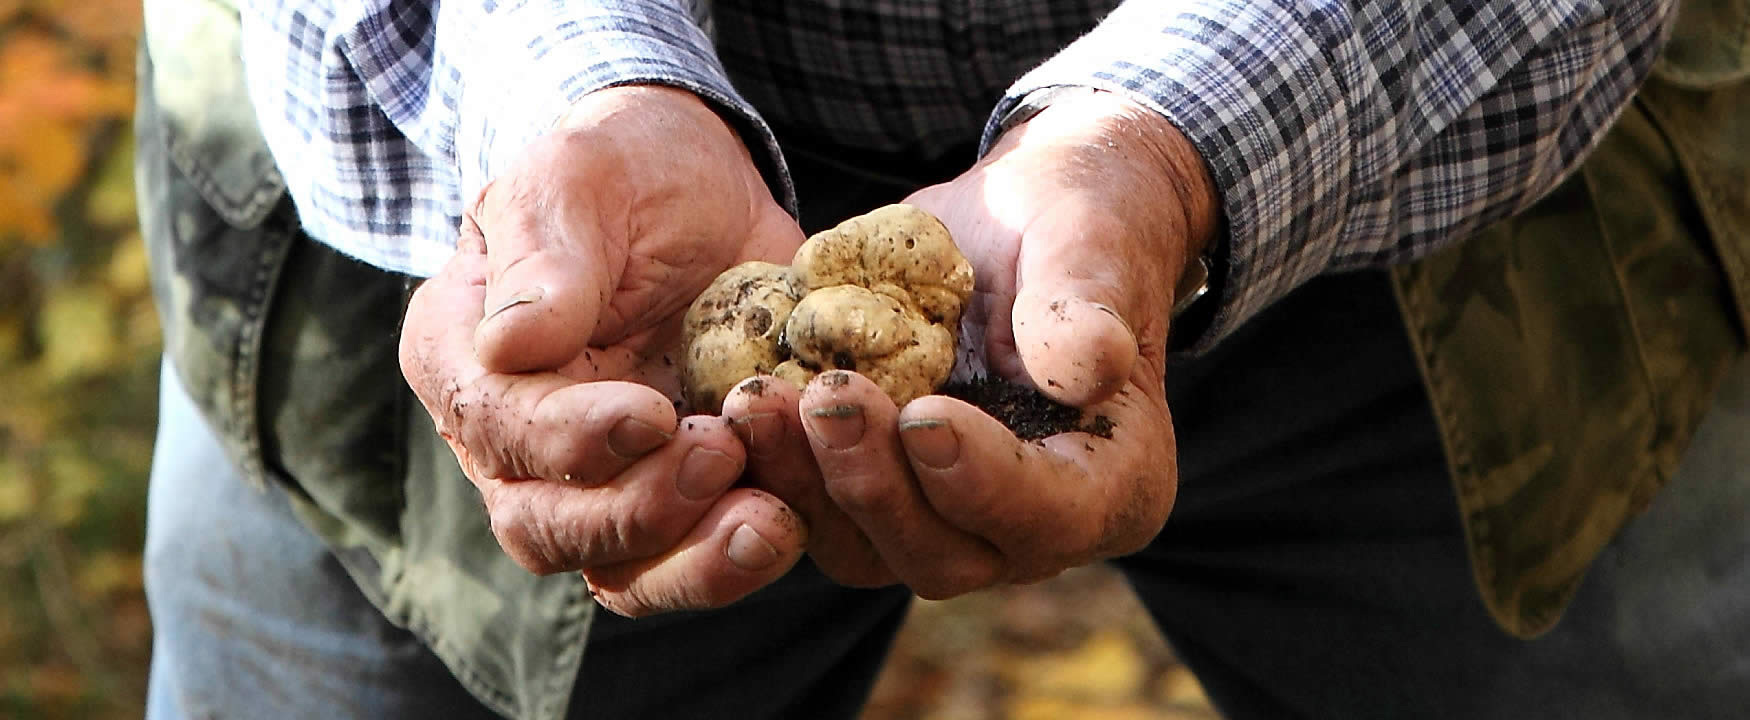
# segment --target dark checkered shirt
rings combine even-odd
[[[1123,94],[1162,113],[1184,131],[1206,159],[1222,197],[1229,261],[1213,339],[1319,272],[1409,260],[1528,205],[1556,184],[1601,135],[1649,69],[1673,12],[1674,0],[804,0],[600,0],[588,3],[551,0],[245,0],[244,50],[251,91],[263,128],[310,233],[347,253],[392,270],[430,275],[451,254],[463,203],[582,94],[616,84],[657,83],[687,88],[745,119],[750,147],[770,153],[780,200],[794,202],[771,129],[773,125],[874,152],[935,156],[978,141],[987,147],[1006,115],[1032,91],[1059,86],[1089,86]]]

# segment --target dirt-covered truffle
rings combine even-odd
[[[971,266],[940,221],[920,208],[892,204],[849,220],[810,238],[796,253],[789,268],[768,263],[748,263],[726,271],[694,302],[687,315],[684,378],[688,399],[697,410],[719,412],[724,394],[742,380],[756,374],[772,374],[802,386],[818,373],[832,369],[853,370],[870,378],[899,405],[932,392],[946,381],[953,367],[957,324],[974,286]]]
[[[779,350],[784,325],[804,292],[787,266],[763,262],[747,262],[724,271],[706,288],[690,307],[684,321],[683,381],[688,401],[695,408],[718,411],[727,392],[746,377],[772,373],[789,356]]]

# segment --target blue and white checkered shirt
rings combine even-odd
[[[311,235],[387,270],[434,273],[451,254],[462,205],[582,94],[616,84],[657,83],[688,88],[741,118],[752,149],[767,152],[781,201],[793,201],[770,123],[871,151],[933,156],[977,139],[988,146],[1003,117],[1033,90],[1084,85],[1124,94],[1168,116],[1204,155],[1222,196],[1229,267],[1212,337],[1218,337],[1306,280],[1330,270],[1410,260],[1524,207],[1557,183],[1602,134],[1649,69],[1674,11],[1674,0],[800,0],[591,0],[248,0],[244,9],[244,50],[251,92],[265,133]]]

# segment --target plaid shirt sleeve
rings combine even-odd
[[[1017,81],[993,114],[985,134],[986,148],[1004,126],[1004,118],[1032,92],[1059,86],[1089,86],[1126,95],[1166,115],[1202,153],[1213,175],[1225,212],[1227,269],[1213,323],[1193,345],[1203,350],[1268,305],[1319,273],[1412,260],[1527,206],[1558,183],[1603,134],[1649,70],[1673,12],[1674,0],[1184,0],[1168,3],[1133,0],[1118,8],[1091,32]]]
[[[433,274],[451,255],[462,206],[583,94],[623,84],[660,84],[684,88],[715,104],[755,148],[766,147],[762,163],[778,197],[794,202],[771,131],[747,103],[734,93],[701,24],[705,13],[684,0],[454,0],[440,4],[415,0],[318,1],[250,0],[244,14],[245,59],[252,99],[308,233],[379,268],[420,275]]]

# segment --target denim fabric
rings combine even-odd
[[[160,428],[151,478],[145,575],[155,635],[146,719],[255,718],[357,720],[500,718],[471,695],[442,661],[413,634],[394,625],[366,598],[330,549],[297,519],[284,489],[247,485],[167,361],[161,380]],[[898,590],[860,591],[836,587],[805,562],[785,578],[726,611],[670,615],[634,621],[603,612],[591,626],[569,718],[855,717],[907,607],[908,595]]]
[[[150,481],[145,579],[155,636],[146,717],[155,720],[263,717],[336,719],[442,717],[457,720],[498,717],[474,701],[435,656],[413,634],[392,625],[368,603],[328,548],[295,520],[283,492],[250,487],[226,453],[167,360],[161,375],[160,425]]]

